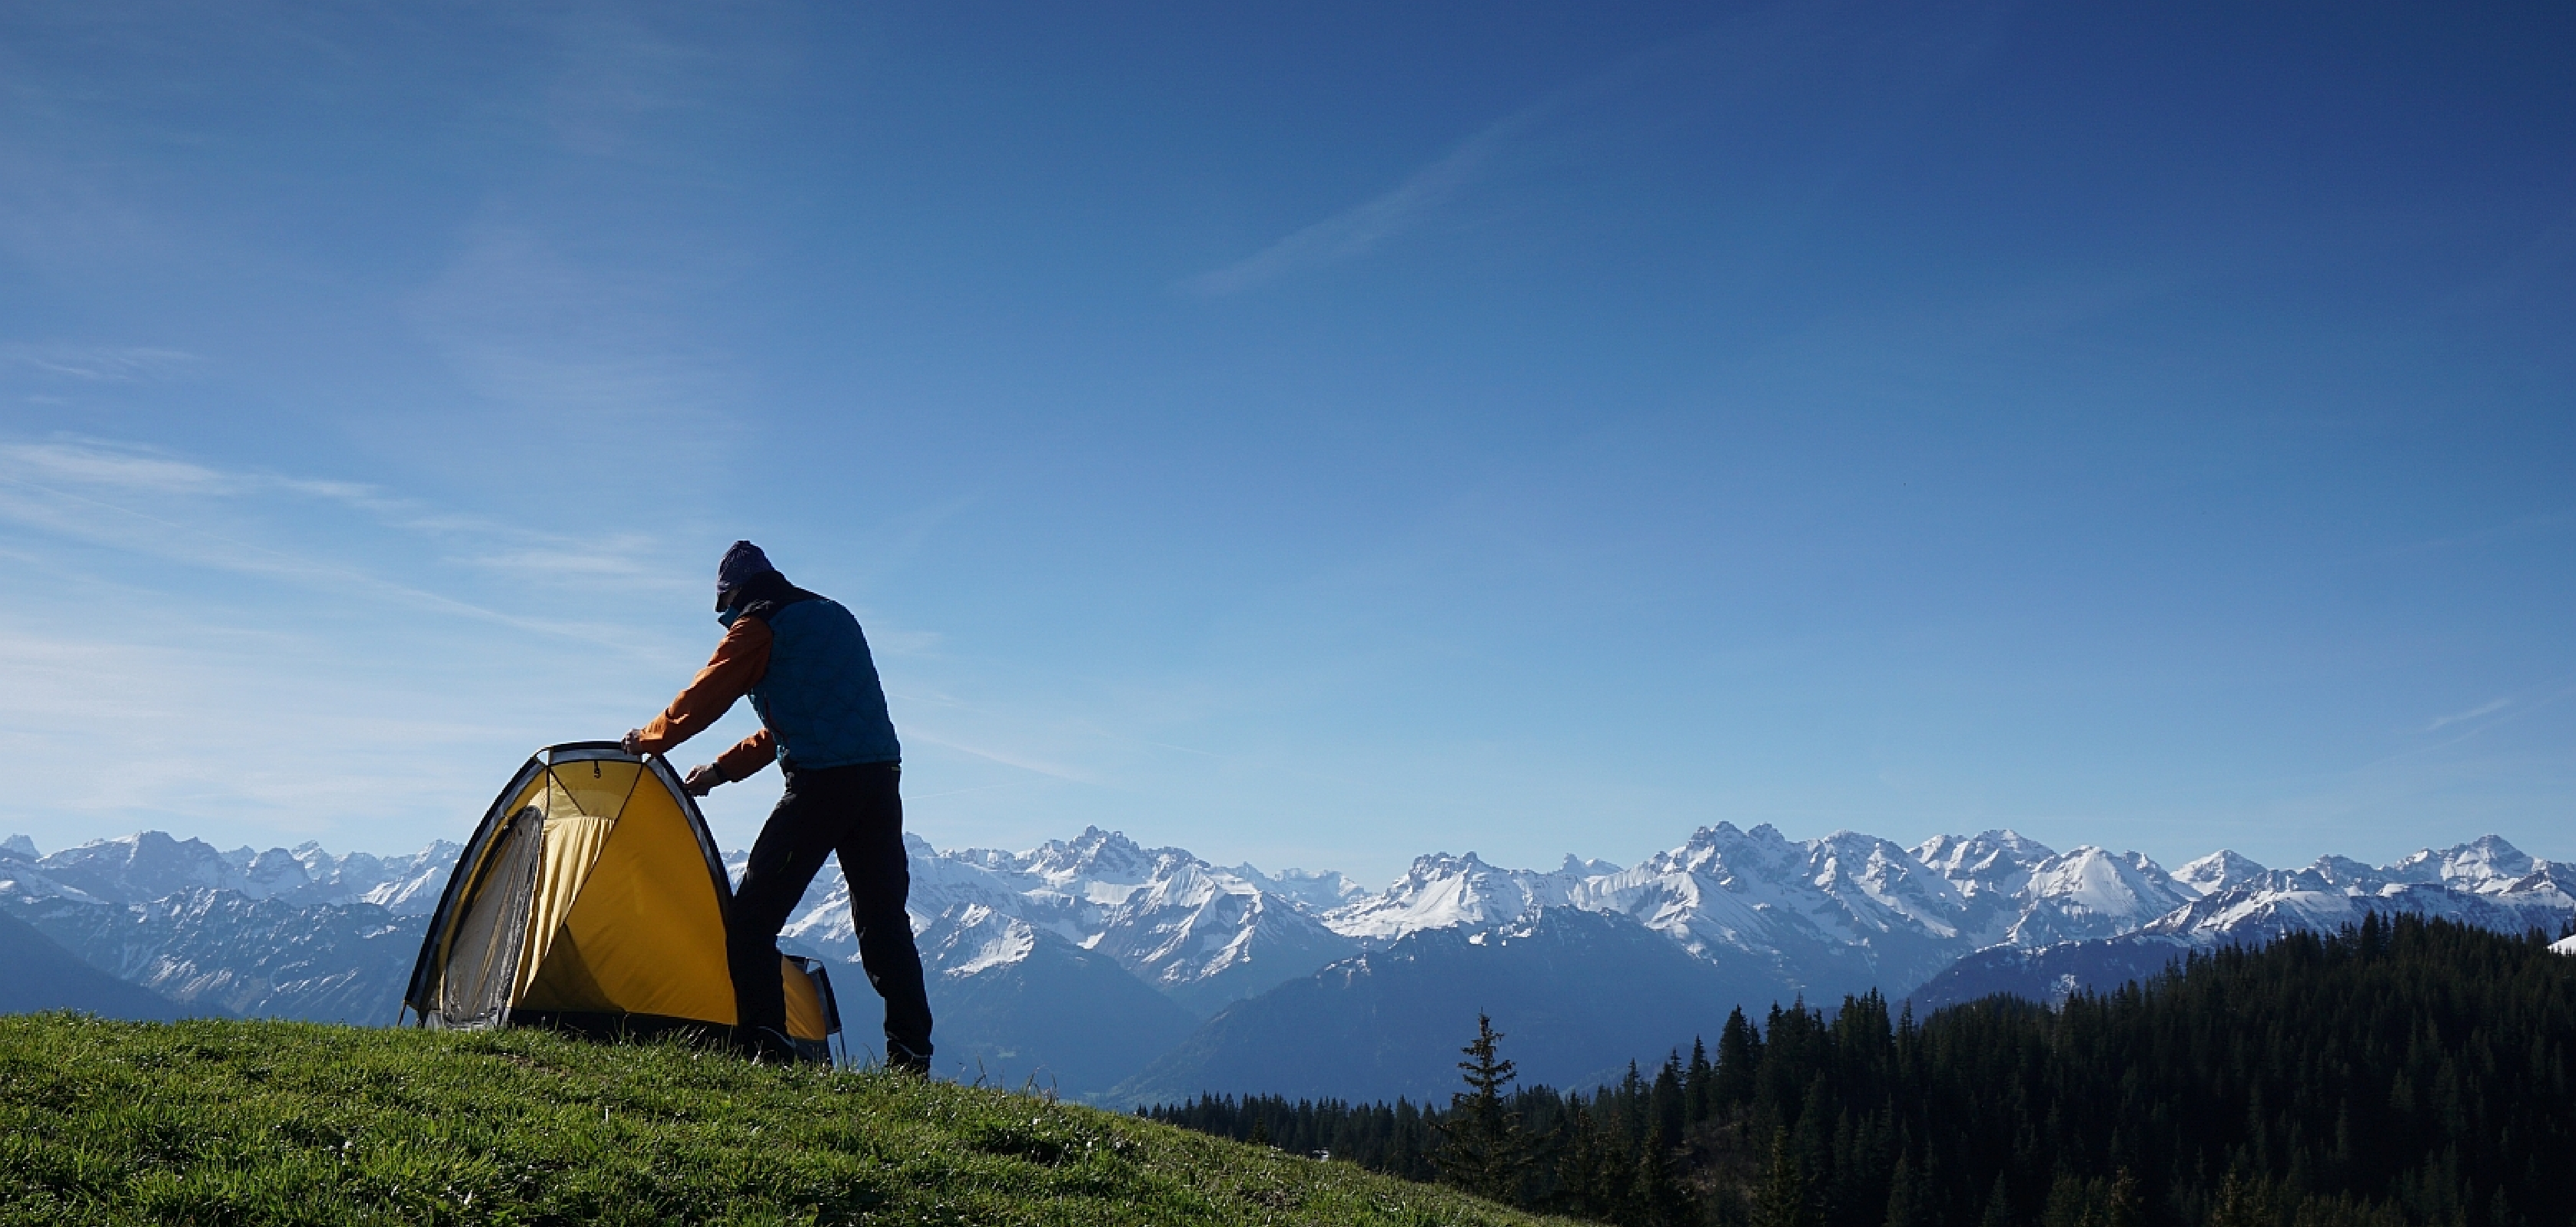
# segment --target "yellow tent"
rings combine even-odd
[[[533,756],[499,795],[460,857],[430,925],[404,1001],[425,1027],[459,1029],[538,1024],[601,1037],[732,1026],[737,1014],[725,953],[724,916],[731,900],[729,883],[702,816],[664,759],[626,754],[614,742],[581,742],[549,747]],[[791,1037],[810,1057],[828,1057],[828,1039],[840,1026],[828,979],[818,962],[789,957],[782,964]]]

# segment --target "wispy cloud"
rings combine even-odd
[[[2561,532],[2576,527],[2576,512],[2562,511],[2518,516],[2503,522],[2447,536],[2432,538],[2391,547],[2385,552],[2391,555],[2422,553],[2483,544],[2544,533]]]
[[[57,441],[41,443],[0,444],[0,474],[83,487],[156,495],[203,496],[234,496],[274,490],[317,496],[364,506],[385,506],[372,487],[357,483],[295,479],[253,472],[223,471],[153,450],[87,441]]]
[[[1073,783],[1094,784],[1099,782],[1079,769],[1035,758],[1015,751],[995,749],[942,736],[914,725],[904,729],[902,736],[909,741],[918,741],[1046,777]]]
[[[596,552],[580,555],[561,549],[564,540],[461,517],[431,515],[417,502],[393,497],[368,484],[222,469],[151,450],[81,440],[0,445],[0,519],[92,545],[492,623],[530,632],[614,647],[628,647],[632,637],[609,625],[534,617],[498,609],[255,538],[251,528],[228,523],[227,505],[275,494],[331,501],[368,514],[384,526],[451,537],[474,525],[508,551],[531,552],[530,539],[567,555],[586,557],[595,574],[644,575],[641,564]]]
[[[722,67],[719,56],[706,45],[663,35],[619,6],[596,6],[540,20],[561,46],[563,68],[547,93],[544,114],[558,139],[571,151],[592,156],[639,156],[649,150],[652,128],[673,114],[701,108],[709,75]]]
[[[442,668],[431,685],[342,652],[310,626],[286,619],[251,626],[219,624],[202,610],[160,611],[133,600],[87,601],[98,613],[79,622],[0,614],[0,758],[51,766],[16,782],[16,820],[63,844],[144,826],[215,835],[219,829],[254,831],[260,840],[320,836],[340,845],[389,850],[463,828],[513,748],[561,739],[560,727],[574,723],[560,705],[490,704],[488,674],[460,684],[458,669]],[[509,663],[521,677],[545,677],[557,693],[569,693],[561,663],[542,655]],[[72,591],[91,598],[97,590],[75,582]]]
[[[2436,731],[2448,726],[2494,714],[2510,706],[2514,700],[2508,697],[2501,697],[2469,709],[2437,717],[2424,726],[2422,731],[2428,733]]]
[[[517,407],[605,425],[647,426],[695,411],[703,401],[704,380],[686,345],[651,307],[675,296],[674,288],[643,275],[601,273],[575,264],[531,229],[487,223],[469,233],[457,257],[414,303],[414,317],[474,391]]]
[[[1507,146],[1555,105],[1553,97],[1516,112],[1478,132],[1389,191],[1283,237],[1252,256],[1182,281],[1179,287],[1186,292],[1206,296],[1222,296],[1241,292],[1301,268],[1338,262],[1366,253],[1387,239],[1415,225],[1479,178]]]
[[[1867,92],[1877,101],[1865,120],[1852,121],[1832,147],[1875,148],[1923,112],[1920,100],[1951,88],[1992,55],[2014,6],[1987,0],[1896,23],[1856,43],[1848,10],[1833,0],[1789,0],[1720,19],[1696,31],[1635,51],[1578,80],[1566,83],[1472,134],[1392,188],[1297,230],[1245,258],[1177,282],[1180,292],[1211,297],[1240,293],[1297,271],[1353,259],[1424,223],[1480,186],[1541,156],[1605,143],[1600,138],[1669,121],[1673,89],[1687,90],[1692,111],[1704,118],[1797,104],[1800,90],[1818,91],[1815,108],[1839,113],[1851,110],[1845,94]],[[1815,172],[1818,191],[1830,187],[1840,173]]]
[[[14,343],[0,346],[0,366],[36,371],[43,374],[96,382],[131,382],[161,377],[198,363],[197,355],[175,349],[141,346],[114,346]]]

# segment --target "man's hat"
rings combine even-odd
[[[776,570],[759,547],[746,540],[738,540],[727,550],[720,564],[716,587],[720,605],[725,596],[750,579]]]

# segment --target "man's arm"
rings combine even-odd
[[[772,635],[764,620],[737,616],[719,642],[709,662],[663,712],[641,729],[628,732],[621,744],[628,753],[641,754],[667,751],[709,727],[764,678],[771,651]]]
[[[684,786],[691,796],[704,796],[718,785],[745,779],[761,770],[775,759],[775,742],[770,730],[763,728],[727,750],[712,763],[693,768],[684,781]]]

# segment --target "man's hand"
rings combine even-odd
[[[642,748],[642,739],[643,735],[641,730],[629,730],[622,738],[620,744],[622,750],[627,754],[641,756],[644,752]]]
[[[704,797],[718,785],[727,782],[714,764],[704,764],[691,769],[683,782],[684,789],[693,797]]]

